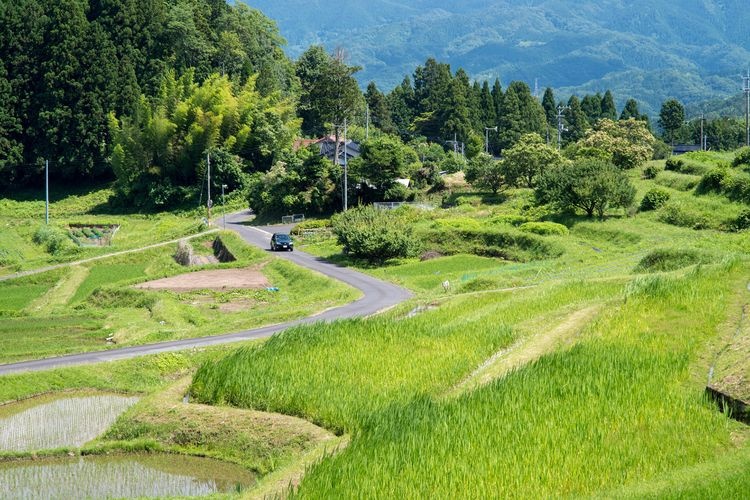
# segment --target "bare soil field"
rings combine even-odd
[[[168,290],[178,292],[182,292],[208,289],[213,290],[258,289],[267,288],[270,284],[258,267],[242,269],[229,269],[198,271],[142,283],[135,286],[134,288],[156,290]]]

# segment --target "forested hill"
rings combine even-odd
[[[364,84],[374,79],[383,90],[389,90],[429,56],[464,69],[475,78],[493,80],[497,75],[505,85],[512,80],[524,80],[532,86],[537,78],[542,89],[550,85],[561,93],[572,92],[585,93],[611,89],[618,99],[618,107],[629,97],[637,98],[647,113],[655,115],[664,99],[674,96],[687,104],[727,96],[740,91],[740,75],[750,62],[750,13],[744,0],[696,0],[676,2],[665,0],[474,0],[458,2],[443,0],[348,0],[335,5],[327,2],[304,0],[244,0],[278,22],[283,36],[288,39],[290,56],[296,57],[312,43],[323,43],[330,51],[339,46],[349,53],[349,62],[364,67],[357,77]]]

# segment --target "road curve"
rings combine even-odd
[[[347,318],[368,316],[398,304],[411,297],[411,293],[403,288],[384,282],[370,276],[351,269],[338,266],[301,251],[275,253],[299,265],[318,272],[345,283],[360,290],[364,296],[354,302],[299,320],[221,335],[186,339],[85,353],[0,365],[0,375],[24,372],[40,371],[63,367],[126,359],[140,356],[263,338],[296,325]],[[227,215],[227,227],[236,231],[246,242],[265,249],[269,248],[271,230],[288,229],[290,226],[283,226],[260,228],[249,226],[244,223],[248,218],[248,212]]]

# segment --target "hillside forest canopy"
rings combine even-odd
[[[301,148],[299,139],[332,136],[338,145],[347,122],[347,137],[359,143],[363,154],[349,165],[351,200],[407,200],[417,188],[442,189],[441,173],[467,169],[478,184],[496,192],[506,185],[532,186],[546,164],[598,160],[626,170],[669,151],[665,143],[700,143],[700,124],[695,120],[684,122],[684,107],[676,100],[667,101],[658,121],[660,139],[653,138],[651,122],[632,98],[618,111],[612,91],[559,99],[550,87],[537,99],[526,82],[477,81],[466,72],[430,58],[386,93],[371,82],[363,91],[354,79],[360,68],[349,64],[345,50],[311,46],[294,62],[284,54],[284,41],[273,21],[241,3],[231,6],[222,0],[19,0],[0,4],[0,190],[41,186],[45,161],[49,161],[51,180],[63,184],[113,181],[115,195],[111,202],[144,211],[197,203],[204,195],[208,157],[211,161],[213,191],[222,187],[248,197],[251,207],[270,213],[296,210],[326,213],[340,206],[342,166],[321,158],[314,146]],[[743,142],[743,122],[731,116],[703,123],[710,149],[734,149]],[[540,164],[533,166],[517,164],[528,148]],[[410,179],[410,188],[395,182],[397,178]]]

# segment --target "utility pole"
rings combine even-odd
[[[704,116],[703,112],[701,116],[700,127],[700,139],[701,151],[705,151],[704,129]]]
[[[750,70],[748,70],[747,76],[743,77],[743,90],[745,94],[746,126],[746,145],[750,147]]]
[[[207,224],[210,228],[211,210],[212,204],[211,195],[211,191],[210,186],[211,188],[210,177],[210,153],[207,153]]]
[[[565,129],[563,123],[564,111],[571,108],[568,106],[558,105],[557,110],[557,124],[558,122],[557,131],[558,151],[561,149],[562,133]]]
[[[45,161],[45,224],[49,225],[49,161],[47,158]]]
[[[348,169],[347,136],[347,120],[345,117],[344,122],[344,162],[343,166],[344,182],[344,208],[343,206],[344,211],[348,211]]]
[[[223,218],[223,227],[226,231],[226,215],[225,198],[224,193],[225,195],[225,190],[228,186],[226,184],[222,184],[221,187],[222,206]]]
[[[488,132],[491,130],[497,132],[499,127],[495,126],[493,127],[485,127],[485,153],[489,155],[489,139]]]

